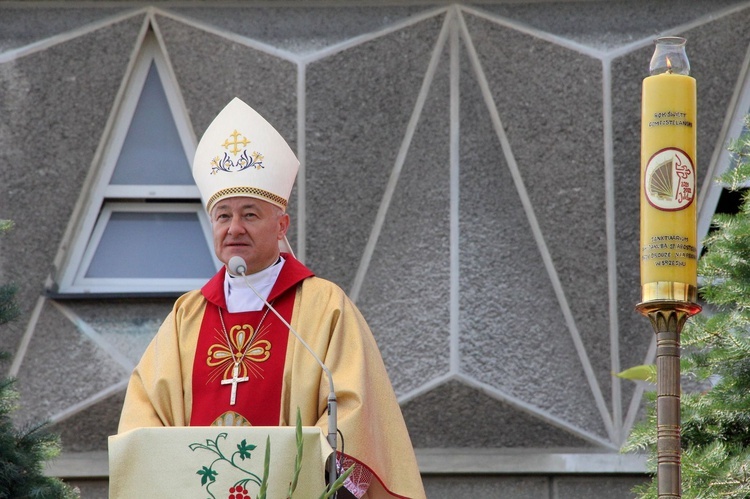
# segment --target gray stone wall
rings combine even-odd
[[[21,397],[18,421],[49,418],[62,437],[67,456],[103,456],[107,435],[114,434],[128,374],[171,305],[172,298],[107,298],[64,300],[47,296],[60,270],[52,264],[65,253],[89,180],[100,166],[99,150],[144,29],[152,29],[163,47],[194,134],[199,137],[222,106],[236,95],[260,111],[288,140],[303,162],[290,209],[295,222],[291,241],[298,254],[318,275],[336,281],[355,299],[376,335],[422,465],[429,497],[589,498],[631,496],[630,487],[644,478],[642,460],[599,467],[600,455],[616,455],[640,412],[643,388],[614,378],[611,373],[649,360],[651,325],[632,309],[640,298],[638,269],[640,90],[658,34],[684,35],[698,91],[698,169],[703,184],[715,150],[724,146],[722,131],[744,77],[750,18],[750,2],[724,0],[673,1],[491,2],[285,2],[283,7],[261,2],[195,4],[171,3],[0,2],[0,218],[14,220],[16,228],[0,239],[0,282],[18,282],[22,318],[0,330],[0,348],[16,354],[8,373],[17,376]],[[74,478],[94,497],[106,489],[91,460],[57,473]],[[569,457],[541,469],[511,467],[502,457],[521,450],[543,459],[562,454]],[[565,463],[587,463],[570,472]]]

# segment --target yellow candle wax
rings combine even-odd
[[[641,238],[640,263],[643,301],[671,299],[694,301],[697,286],[696,173],[696,89],[694,77],[667,72],[644,78],[642,92],[641,177]]]

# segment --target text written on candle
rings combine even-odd
[[[688,244],[689,241],[687,237],[676,235],[662,235],[651,237],[650,242],[642,248],[642,260],[653,260],[655,266],[676,266],[681,267],[686,265],[686,260],[695,260],[697,255],[697,251],[695,246]]]
[[[656,112],[653,116],[654,120],[649,122],[649,127],[666,126],[685,126],[690,128],[694,127],[691,121],[684,119],[687,115],[685,112],[673,111],[666,111],[664,112]]]

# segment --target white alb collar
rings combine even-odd
[[[281,255],[276,263],[256,273],[242,277],[231,276],[229,272],[225,272],[224,287],[225,297],[228,311],[233,313],[238,312],[256,311],[263,309],[264,303],[247,284],[248,283],[266,300],[267,300],[284,264],[285,260]]]

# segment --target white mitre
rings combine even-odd
[[[299,166],[299,162],[294,153],[280,134],[257,112],[238,98],[234,98],[215,118],[206,130],[197,147],[193,163],[193,175],[208,213],[219,200],[231,197],[244,196],[256,198],[271,202],[286,211],[286,209]]]

